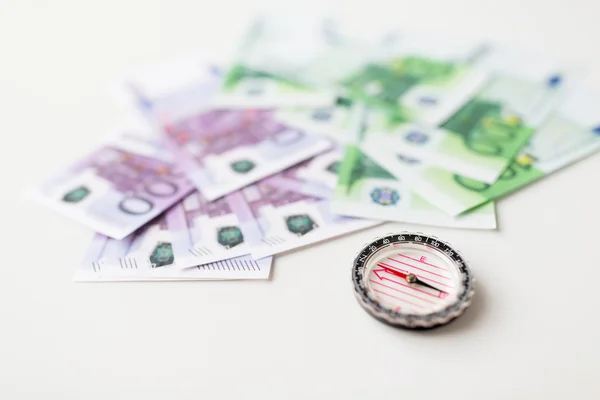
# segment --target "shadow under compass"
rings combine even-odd
[[[437,326],[432,328],[418,329],[413,329],[391,326],[384,321],[380,321],[387,325],[392,329],[402,334],[409,333],[413,333],[416,335],[439,336],[460,334],[473,329],[481,320],[485,312],[486,300],[485,288],[477,282],[474,287],[475,292],[471,304],[463,314],[446,324]]]
[[[447,324],[425,330],[419,331],[419,333],[431,336],[452,335],[465,332],[468,330],[472,330],[482,319],[485,313],[486,301],[486,294],[485,287],[476,282],[474,286],[475,293],[473,295],[471,304],[464,313]]]

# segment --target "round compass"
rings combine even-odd
[[[434,237],[421,234],[405,232],[386,236],[375,240],[363,248],[354,260],[352,272],[355,294],[359,302],[368,313],[377,319],[392,326],[411,329],[426,329],[446,324],[462,314],[470,304],[473,293],[473,278],[464,260],[456,250],[446,243]]]

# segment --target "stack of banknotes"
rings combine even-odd
[[[139,117],[122,125],[92,152],[35,186],[29,193],[34,199],[92,228],[96,233],[74,277],[80,281],[139,280],[269,279],[273,256],[388,221],[468,229],[496,229],[495,200],[600,150],[600,94],[580,84],[572,72],[552,60],[492,44],[399,31],[367,40],[346,32],[329,19],[306,23],[296,20],[258,18],[252,23],[230,65],[218,65],[205,56],[195,55],[131,69],[122,80],[121,89]]]

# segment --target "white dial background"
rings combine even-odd
[[[456,302],[462,284],[459,270],[444,254],[430,246],[406,243],[391,245],[381,250],[368,260],[365,272],[366,291],[369,297],[375,300],[385,308],[405,314],[420,315],[430,314],[439,311]],[[419,282],[409,283],[405,277],[409,274],[414,274]]]

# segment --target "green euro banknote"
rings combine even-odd
[[[295,18],[258,18],[246,35],[235,62],[226,75],[222,89],[214,101],[218,107],[319,107],[333,104],[336,95],[348,93],[352,97],[386,109],[394,117],[436,124],[445,119],[469,99],[485,82],[488,74],[471,66],[471,61],[481,53],[482,45],[459,41],[449,43],[448,37],[442,40],[422,34],[398,32],[367,40],[355,35],[336,21],[316,18]]]
[[[600,104],[600,94],[585,88],[576,88],[569,92],[566,98],[535,132],[527,146],[514,159],[496,182],[491,184],[475,180],[435,167],[426,166],[421,168],[413,186],[416,191],[430,202],[450,215],[459,215],[491,200],[499,198],[592,154],[600,150],[600,116],[598,112],[598,104]]]
[[[278,121],[295,128],[312,132],[312,133],[326,136],[340,144],[353,143],[356,139],[353,134],[359,122],[358,118],[360,117],[354,110],[356,104],[352,100],[345,98],[338,98],[334,104],[328,107],[308,108],[284,108],[275,111],[274,118]]]
[[[347,74],[364,64],[368,54],[372,51],[369,46],[363,45],[341,33],[338,23],[329,19],[310,17],[283,17],[276,18],[264,16],[254,20],[244,39],[234,62],[225,77],[221,92],[215,98],[216,105],[223,107],[246,107],[261,108],[284,107],[322,107],[332,105],[335,101],[337,89],[333,84],[339,74]]]
[[[488,79],[489,75],[485,70],[475,67],[474,63],[485,49],[481,44],[450,38],[434,38],[424,34],[401,32],[376,47],[368,62],[350,75],[344,76],[339,82],[346,90],[346,95],[356,100],[362,101],[368,106],[383,113],[390,124],[397,124],[403,122],[416,121],[431,126],[438,125],[454,113],[476,93]]]
[[[481,57],[477,65],[491,72],[493,76],[478,93],[438,128],[413,122],[394,121],[382,113],[371,113],[366,140],[418,158],[433,165],[457,174],[491,184],[495,182],[534,132],[534,130],[553,109],[565,94],[565,75],[557,64],[531,55],[523,55],[500,48],[493,48]]]
[[[413,191],[407,182],[399,180],[384,169],[371,158],[367,156],[355,145],[347,145],[344,158],[339,168],[339,176],[331,206],[333,211],[340,214],[365,218],[447,227],[479,229],[496,229],[495,204],[491,202],[464,216],[454,217],[448,215],[438,209]]]

